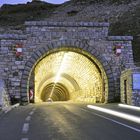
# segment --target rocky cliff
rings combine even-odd
[[[72,0],[60,5],[55,5],[44,2],[35,1],[30,3],[29,1],[27,4],[11,5],[3,5],[0,10],[0,26],[1,24],[0,32],[10,31],[7,28],[8,27],[11,29],[24,29],[24,22],[27,20],[41,20],[39,19],[54,21],[92,21],[103,22],[105,21],[110,23],[110,29],[109,34],[112,35],[130,35],[134,36],[133,46],[134,58],[136,64],[139,65],[140,63],[140,45],[139,47],[140,41],[140,0]]]

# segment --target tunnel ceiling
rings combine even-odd
[[[103,97],[102,93],[103,91],[103,82],[100,70],[98,69],[96,64],[93,63],[93,62],[83,55],[75,52],[67,51],[61,51],[50,54],[42,59],[36,66],[34,71],[35,77],[35,98],[36,102],[39,101],[46,101],[50,98],[55,101],[60,101],[69,100],[80,101],[93,100],[93,102],[101,101]]]

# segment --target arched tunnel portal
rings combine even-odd
[[[48,85],[43,88],[40,99],[45,102],[46,101],[48,101],[48,99],[52,99],[52,101],[68,101],[70,99],[69,96],[69,92],[66,87],[62,84],[59,83],[55,84],[57,83],[52,83]]]
[[[71,100],[73,101],[94,102],[103,102],[106,100],[108,92],[108,82],[106,74],[104,70],[101,66],[98,61],[94,62],[96,61],[90,57],[87,56],[78,52],[74,51],[60,50],[62,51],[57,51],[50,53],[41,59],[36,65],[34,69],[34,80],[35,102],[45,102],[49,100],[50,99],[53,101],[67,101]]]

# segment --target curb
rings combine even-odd
[[[14,104],[14,105],[2,108],[2,112],[1,110],[2,113],[1,112],[0,115],[1,115],[3,113],[5,113],[5,114],[12,110],[12,109],[16,108],[21,104],[18,103],[16,104]]]

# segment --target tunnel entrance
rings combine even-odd
[[[67,50],[63,49],[65,50],[56,51],[52,52],[52,51],[43,57],[36,65],[33,71],[34,79],[30,79],[29,83],[30,82],[34,82],[34,98],[35,102],[46,102],[51,100],[52,101],[69,101],[69,100],[77,102],[87,102],[98,103],[105,102],[106,99],[108,94],[108,87],[107,78],[106,74],[99,61],[91,56],[86,52],[79,53],[76,49],[74,50]]]

